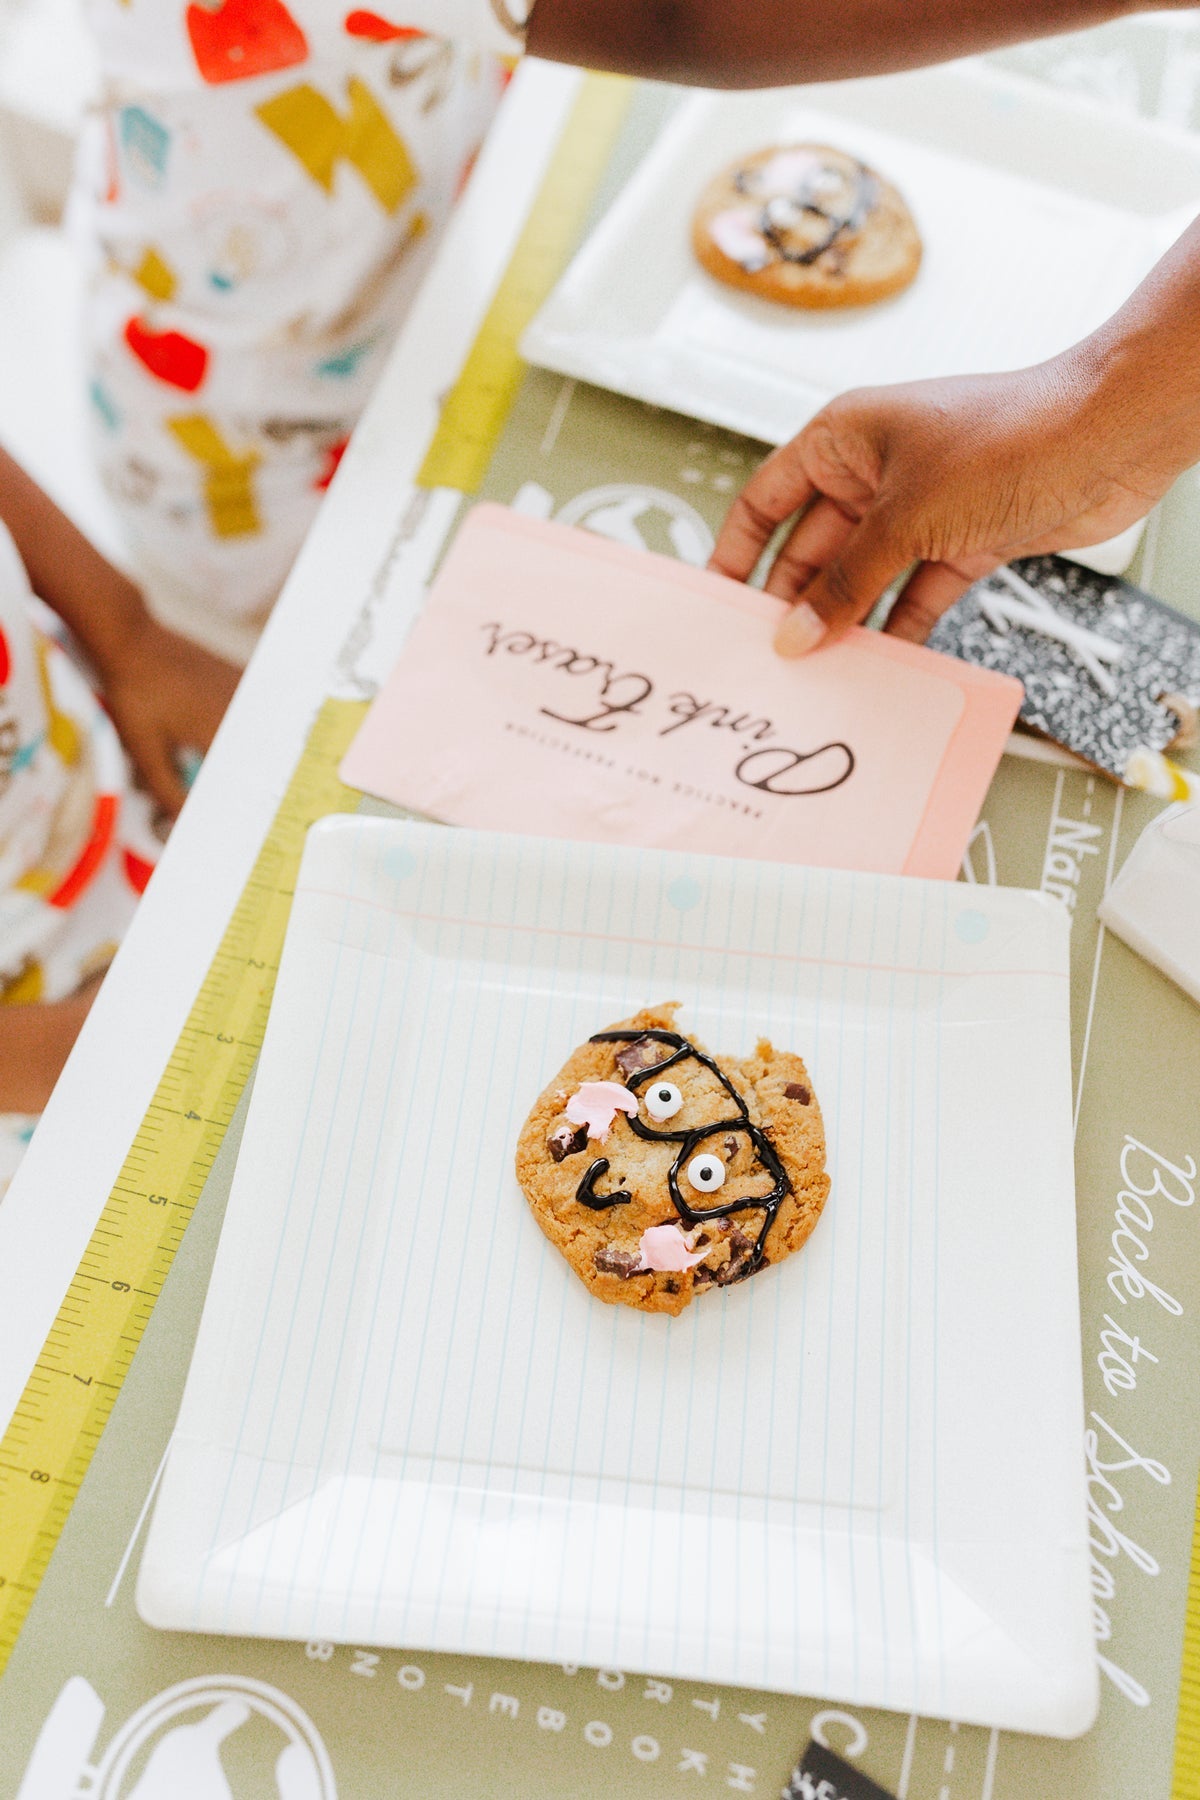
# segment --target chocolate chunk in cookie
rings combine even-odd
[[[617,1275],[625,1279],[639,1271],[641,1264],[640,1250],[635,1249],[622,1248],[615,1245],[603,1245],[593,1253],[593,1265],[598,1272]]]
[[[577,1154],[586,1149],[589,1141],[586,1127],[576,1127],[564,1120],[551,1131],[547,1138],[547,1148],[555,1163],[561,1163],[566,1157]]]
[[[616,1049],[614,1060],[620,1075],[627,1080],[638,1072],[654,1066],[664,1060],[663,1049],[650,1038],[642,1036]]]

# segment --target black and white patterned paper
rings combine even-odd
[[[781,1800],[893,1800],[893,1796],[859,1769],[847,1762],[823,1745],[813,1740],[808,1745],[803,1756],[782,1792]]]
[[[1181,718],[1161,697],[1174,694],[1200,708],[1200,625],[1124,581],[1101,575],[1054,555],[1023,559],[977,583],[938,623],[929,639],[929,647],[1021,680],[1026,690],[1020,717],[1030,725],[1119,779],[1136,749],[1166,750],[1180,730]]]

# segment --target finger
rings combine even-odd
[[[887,633],[917,644],[924,643],[937,622],[989,568],[981,568],[978,574],[965,574],[952,565],[936,562],[920,564],[903,588],[890,612],[884,628]]]
[[[732,578],[744,581],[749,577],[777,527],[813,500],[818,491],[804,469],[797,439],[770,455],[734,502],[718,536],[709,567]]]
[[[151,796],[173,818],[177,817],[187,797],[186,788],[174,762],[172,745],[156,733],[148,730],[128,731],[124,734],[126,747]]]
[[[831,499],[823,497],[815,502],[793,530],[775,559],[765,585],[764,591],[791,602],[807,587],[816,574],[841,551],[855,527],[857,520]]]
[[[890,583],[901,573],[910,559],[899,547],[876,510],[853,530],[843,549],[813,580],[779,627],[774,646],[782,656],[797,657],[836,641],[853,625],[866,617]]]

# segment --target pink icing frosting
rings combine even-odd
[[[573,1124],[586,1126],[589,1138],[605,1143],[618,1109],[630,1116],[637,1115],[638,1105],[636,1097],[623,1085],[607,1081],[587,1081],[570,1098],[566,1107],[566,1116]]]
[[[758,187],[766,194],[790,194],[798,189],[824,165],[821,157],[809,148],[783,148],[756,171]]]
[[[766,267],[773,259],[774,253],[758,228],[758,212],[748,207],[735,207],[724,210],[711,218],[708,228],[713,241],[722,253],[751,273]]]
[[[691,1255],[690,1246],[692,1240],[672,1222],[648,1228],[640,1238],[641,1267],[646,1270],[684,1272],[703,1261],[707,1251]]]

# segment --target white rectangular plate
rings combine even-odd
[[[1200,205],[1200,144],[1185,136],[1012,75],[971,63],[866,81],[748,94],[700,94],[683,104],[525,334],[522,352],[536,364],[774,443],[786,441],[830,398],[853,387],[1024,366],[1058,353],[1096,327],[1121,304]],[[805,313],[725,287],[698,266],[690,244],[691,215],[707,180],[739,155],[780,141],[828,142],[865,159],[899,187],[914,213],[925,249],[916,283],[894,300],[870,307]],[[1135,528],[1090,562],[1110,573],[1126,566],[1140,534]]]
[[[1086,1555],[1069,1082],[1066,912],[1038,895],[360,820],[333,820],[311,832],[212,1286],[138,1584],[142,1616],[159,1626],[573,1661],[823,1695],[1062,1735],[1086,1729],[1096,1703]],[[761,1034],[805,1054],[825,1112],[833,1194],[806,1252],[669,1320],[596,1302],[541,1234],[515,1183],[512,1152],[527,1109],[576,1043],[647,1002],[681,999],[683,1025],[720,1052],[746,1053]]]

